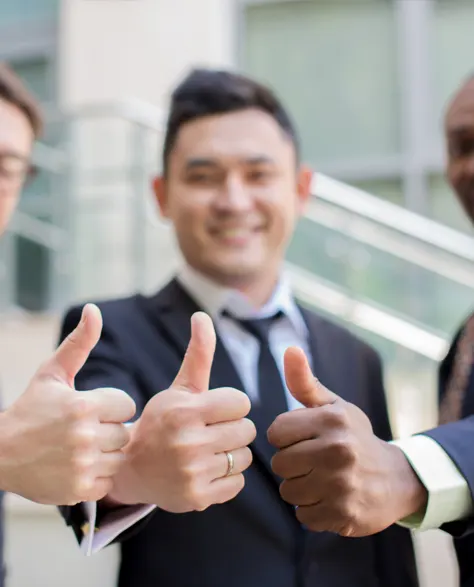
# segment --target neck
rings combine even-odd
[[[263,276],[256,280],[231,284],[229,286],[241,293],[257,308],[263,307],[270,299],[274,291],[278,281],[278,274],[273,274],[270,276]]]
[[[278,282],[280,274],[279,267],[271,270],[267,270],[264,274],[260,274],[248,276],[238,276],[224,275],[221,273],[209,271],[203,271],[202,268],[194,268],[201,274],[211,280],[218,285],[238,291],[242,294],[257,308],[263,307],[271,298],[274,292]]]

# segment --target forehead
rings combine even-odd
[[[448,130],[470,126],[474,127],[474,79],[467,82],[454,97],[447,111],[445,124]]]
[[[203,117],[185,124],[179,131],[173,153],[177,160],[183,160],[200,157],[225,159],[246,158],[254,156],[264,156],[277,160],[282,160],[286,158],[294,159],[295,154],[293,144],[290,138],[273,118],[265,112],[255,109],[250,109],[241,111]]]
[[[33,140],[33,131],[25,114],[17,107],[1,99],[0,100],[0,153],[11,152],[23,156],[28,156],[32,146]]]

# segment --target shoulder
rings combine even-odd
[[[147,298],[139,295],[107,300],[95,300],[91,301],[101,310],[103,324],[101,337],[101,341],[123,338],[123,332],[132,333],[135,337],[135,331],[139,329],[139,325],[147,322],[145,309]],[[64,314],[62,319],[60,331],[60,340],[62,340],[71,332],[76,328],[80,321],[83,308],[85,304],[77,304],[67,309]]]
[[[133,296],[107,300],[93,300],[91,303],[95,304],[100,309],[104,322],[104,324],[109,321],[124,318],[128,315],[139,312],[142,304],[143,296],[135,295]],[[66,322],[72,320],[79,322],[83,308],[86,304],[86,302],[83,304],[79,304],[69,307],[64,314],[64,321]]]
[[[457,348],[459,342],[464,333],[469,322],[474,316],[471,314],[464,320],[457,330],[451,342],[448,350],[444,358],[441,362],[440,367],[440,374],[442,379],[448,377],[452,367],[452,365]]]

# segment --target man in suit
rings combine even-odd
[[[153,185],[162,215],[173,223],[185,265],[175,278],[151,298],[139,295],[100,304],[104,319],[103,335],[76,379],[78,387],[113,386],[126,390],[135,400],[140,416],[133,426],[131,443],[125,449],[126,459],[106,500],[62,510],[86,552],[95,552],[115,539],[121,541],[120,587],[177,586],[301,586],[406,587],[418,585],[410,532],[391,523],[426,507],[427,493],[400,449],[383,441],[391,440],[379,356],[346,330],[296,304],[281,268],[284,252],[309,195],[311,172],[300,164],[297,135],[284,108],[267,88],[241,75],[199,69],[188,76],[173,94],[163,150],[163,174]],[[280,475],[294,477],[283,450],[302,444],[304,456],[297,451],[295,462],[300,480],[315,465],[328,478],[332,465],[354,463],[351,441],[354,424],[367,435],[373,431],[378,443],[377,459],[384,467],[364,467],[371,478],[373,506],[379,513],[383,504],[386,513],[374,536],[352,540],[332,532],[311,532],[315,520],[299,515],[315,502],[303,501],[296,510],[280,498]],[[245,472],[245,488],[240,475],[248,463],[247,434],[230,435],[226,444],[215,444],[211,428],[230,424],[224,412],[209,416],[209,389],[230,386],[245,390],[252,404],[249,416],[258,430],[252,445],[253,465]],[[212,317],[217,333],[217,341],[195,324],[190,335],[190,318],[201,309]],[[324,429],[324,452],[302,440],[314,422],[307,419],[308,412]],[[65,317],[61,337],[67,336],[79,320],[80,308],[72,308]],[[342,477],[327,484],[346,504],[347,483]],[[219,487],[219,499],[209,500],[209,486]],[[278,456],[266,436],[270,426],[270,441],[283,451]],[[314,372],[331,393],[313,379],[308,360]],[[232,412],[240,427],[243,409]],[[237,483],[223,487],[223,481],[238,477]],[[202,451],[202,457],[191,466],[191,457]],[[292,499],[282,484],[282,497]],[[359,506],[372,508],[370,501]]]
[[[440,527],[453,535],[459,563],[461,586],[470,587],[474,586],[474,535],[473,500],[474,488],[474,318],[472,314],[459,330],[439,371],[440,427],[399,443],[424,483],[430,497],[425,517],[433,517],[424,527]],[[308,449],[309,437],[316,437],[323,432],[314,410],[307,414],[306,432],[300,420],[291,422],[292,414],[286,414],[278,419],[270,431],[270,440],[283,449],[274,460],[274,469],[287,479],[282,486],[282,494],[291,504],[304,505],[306,501],[319,502],[298,512],[299,518],[316,529],[334,531],[355,536],[371,534],[387,523],[386,512],[383,507],[361,507],[374,489],[370,479],[378,467],[376,457],[381,447],[371,431],[369,424],[354,413],[353,406],[343,406],[342,411],[355,422],[354,415],[359,418],[358,426],[351,425],[352,441],[349,445],[351,456],[345,462],[331,463],[331,471],[322,474],[321,468],[317,468],[317,479],[304,471],[304,443]],[[448,107],[445,119],[445,128],[448,158],[447,175],[459,200],[470,219],[474,222],[474,76],[470,76],[459,88]],[[307,405],[321,404],[320,398],[313,396],[318,386],[307,374]],[[345,484],[344,499],[334,493],[334,479]],[[332,398],[337,403],[341,403],[341,398]],[[349,483],[349,479],[357,479],[357,483]],[[421,527],[415,517],[415,526]],[[325,402],[332,401],[328,394]]]
[[[447,150],[447,175],[453,189],[470,220],[474,223],[474,75],[463,82],[451,101],[445,115],[445,131]],[[456,334],[447,355],[440,367],[439,376],[440,422],[444,427],[453,429],[457,426],[472,426],[474,421],[474,318],[472,314],[465,321]],[[474,544],[474,535],[454,540],[460,568],[461,581],[474,586],[474,566],[473,562]],[[466,471],[465,459],[472,458],[472,442],[468,445],[459,444],[455,456],[461,470]],[[474,473],[468,479],[471,488],[474,482]]]
[[[135,406],[130,396],[118,390],[96,390],[87,396],[73,393],[74,377],[100,336],[101,318],[98,309],[90,305],[84,309],[82,322],[49,360],[39,369],[22,395],[7,409],[0,413],[0,490],[16,493],[37,502],[56,505],[101,498],[111,488],[111,478],[117,471],[122,458],[121,448],[129,441],[129,434],[123,423],[133,417]],[[18,201],[23,184],[31,174],[31,153],[34,141],[41,133],[42,119],[38,103],[21,82],[6,65],[0,63],[0,234],[5,230]],[[3,543],[2,527],[0,522],[0,550]]]

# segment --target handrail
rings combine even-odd
[[[474,238],[442,224],[371,195],[359,189],[318,173],[313,177],[312,193],[325,200],[357,215],[365,217],[380,224],[469,261],[474,261]]]
[[[369,219],[365,216],[356,216],[350,211],[335,207],[320,198],[313,198],[309,203],[305,212],[305,217],[319,225],[330,229],[352,239],[356,242],[367,245],[379,251],[383,252],[459,284],[474,289],[474,270],[472,262],[458,256],[454,263],[452,254],[441,249],[436,252],[430,244],[418,240],[414,247],[413,238],[408,235],[388,230],[387,227]]]
[[[350,322],[361,328],[436,362],[440,361],[445,355],[449,347],[448,339],[439,334],[430,331],[387,310],[374,304],[352,298],[334,285],[291,263],[287,263],[286,268],[296,295],[300,300]]]

